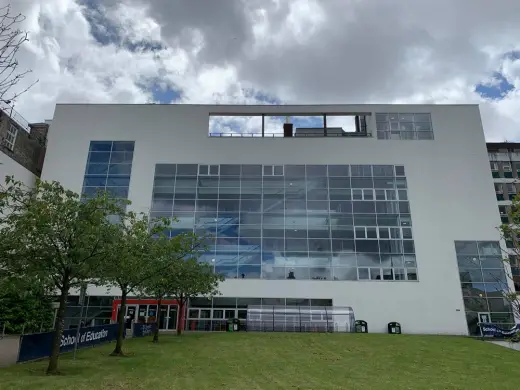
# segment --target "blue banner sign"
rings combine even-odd
[[[53,338],[55,332],[46,332],[42,333],[30,334],[21,336],[19,352],[18,358],[18,362],[22,362],[44,358],[51,355]],[[79,334],[78,345],[78,349],[96,345],[116,340],[117,336],[118,324],[112,324],[81,328]],[[68,329],[63,332],[60,342],[60,353],[66,352],[74,350],[77,333],[77,329]]]
[[[144,324],[138,323],[134,323],[133,328],[133,337],[142,337],[146,336],[151,335],[154,333],[157,325],[156,323]]]
[[[503,329],[495,324],[487,323],[481,323],[479,324],[481,332],[484,337],[494,337],[499,338],[510,337],[515,336],[517,332],[520,332],[520,324],[517,324],[513,327],[509,329]]]

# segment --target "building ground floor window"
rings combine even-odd
[[[253,306],[302,307],[306,308],[315,307],[332,306],[332,299],[284,298],[261,298],[217,297],[210,299],[203,297],[191,299],[183,313],[180,312],[178,302],[171,299],[162,300],[161,304],[158,309],[158,301],[154,299],[143,299],[131,298],[127,299],[125,311],[125,319],[126,327],[130,328],[132,323],[149,323],[156,322],[158,311],[160,309],[159,330],[174,331],[180,326],[183,330],[200,331],[224,331],[227,320],[235,318],[239,319],[241,328],[245,329],[247,317],[247,308]],[[88,296],[83,307],[78,304],[77,296],[71,296],[66,315],[65,328],[75,328],[80,323],[84,326],[92,326],[106,324],[117,321],[118,314],[120,309],[121,301],[120,297],[100,296]],[[91,302],[99,306],[89,306]]]

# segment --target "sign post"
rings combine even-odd
[[[75,339],[73,357],[74,361],[76,358],[76,354],[78,346],[80,335],[80,331],[82,327],[83,317],[83,311],[85,298],[86,294],[87,286],[84,282],[80,287],[79,304],[81,306],[79,318],[79,322],[77,326],[77,330]]]

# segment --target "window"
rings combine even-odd
[[[507,190],[509,194],[516,194],[517,192],[517,191],[516,187],[514,183],[507,183],[506,186]]]
[[[219,174],[219,165],[199,165],[199,173],[198,171],[199,176],[209,175],[214,176],[218,176]]]
[[[284,174],[284,166],[280,165],[265,165],[263,168],[263,175],[266,176],[283,176]]]
[[[512,316],[511,309],[501,304],[503,294],[509,292],[504,271],[499,241],[455,241],[455,246],[462,292],[466,314],[476,311],[490,311],[492,318],[501,315]],[[474,329],[474,322],[468,319],[468,327],[471,334],[480,334],[478,329]],[[505,242],[508,247],[514,244]]]
[[[511,165],[508,163],[504,164],[503,164],[502,168],[503,168],[504,177],[507,178],[512,178],[513,176],[511,168]]]
[[[498,166],[497,162],[490,162],[490,166],[492,171],[496,171],[498,170]]]
[[[134,146],[134,141],[91,141],[89,151],[87,165],[84,178],[82,196],[95,196],[98,191],[105,191],[114,198],[123,199],[127,199],[129,190]],[[156,169],[156,184],[162,185],[161,189],[154,194],[154,203],[164,205],[169,201],[168,197],[174,182],[173,176],[175,172],[176,165],[157,164]],[[162,198],[157,196],[160,191]]]
[[[380,139],[417,140],[434,140],[431,121],[431,115],[428,113],[398,113],[382,114],[378,113],[376,116],[376,122],[377,138]]]
[[[417,269],[413,232],[404,166],[387,165],[272,165],[162,164],[156,164],[151,211],[152,216],[178,219],[168,233],[171,238],[182,233],[210,234],[205,251],[199,260],[214,265],[214,270],[230,278],[245,279],[364,280],[381,282],[414,280]],[[116,194],[127,194],[120,187],[129,186],[131,175],[116,176],[100,169],[98,175],[89,173],[86,183],[89,189],[108,185]],[[109,145],[96,153],[111,153],[113,147]]]
[[[502,194],[503,192],[503,190],[501,184],[495,183],[494,186],[496,194]]]
[[[10,123],[10,127],[6,135],[5,140],[5,144],[9,150],[14,150],[15,143],[18,130],[17,127]]]

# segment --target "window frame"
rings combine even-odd
[[[285,175],[285,166],[282,164],[269,164],[265,165],[262,165],[262,176],[275,177],[284,177]],[[275,167],[281,167],[283,173],[279,174],[275,174]],[[271,172],[266,174],[265,168],[266,169],[267,168]]]
[[[5,145],[9,150],[13,151],[16,143],[16,139],[18,134],[19,129],[12,123],[10,123],[10,126],[6,134],[5,141]]]
[[[431,113],[375,113],[377,138],[378,139],[412,140],[435,140],[433,125],[432,122]],[[418,128],[418,125],[427,125],[426,128]],[[428,120],[425,119],[427,115]]]
[[[200,176],[220,176],[220,165],[218,164],[199,164],[198,166],[197,175]],[[217,173],[211,173],[211,168],[213,167],[217,167]],[[207,168],[207,173],[201,173],[201,167],[203,167]]]

